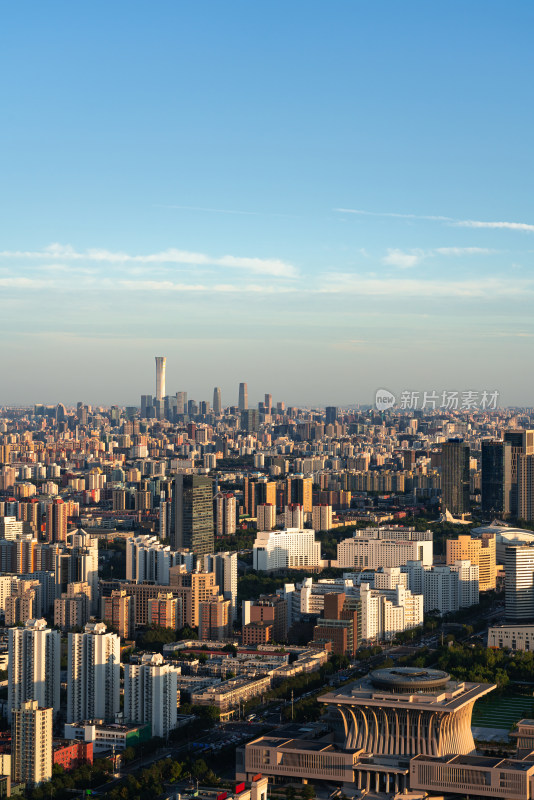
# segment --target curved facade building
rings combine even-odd
[[[472,709],[476,700],[494,689],[496,685],[473,683],[459,683],[451,680],[448,674],[439,670],[410,668],[376,670],[358,682],[318,698],[341,715],[345,738],[345,748],[379,756],[414,756],[418,755],[441,756],[472,753],[475,749],[471,728]]]

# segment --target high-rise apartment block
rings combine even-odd
[[[177,719],[177,709],[179,698],[177,685],[179,670],[164,661],[163,657],[159,654],[145,654],[139,664],[125,664],[124,687],[124,717],[127,722],[144,723],[150,723],[152,736],[164,738],[176,727]]]
[[[134,599],[124,590],[113,590],[110,596],[102,598],[102,619],[107,625],[117,631],[119,635],[122,639],[130,639],[133,633],[134,621]]]
[[[461,439],[450,439],[442,445],[442,508],[449,511],[452,515],[457,517],[470,511],[470,461],[469,446]]]
[[[332,506],[327,504],[320,504],[312,507],[312,528],[317,531],[328,531],[332,529],[332,521],[333,517],[332,510]]]
[[[228,492],[218,492],[214,497],[214,516],[215,534],[218,536],[227,536],[235,534],[236,530],[237,511],[235,494]]]
[[[230,606],[231,612],[230,617],[231,621],[236,619],[237,603],[237,599],[238,571],[237,566],[238,556],[237,552],[230,552],[226,551],[204,556],[203,564],[205,572],[209,573],[212,572],[215,576],[215,581],[223,598],[230,601]]]
[[[8,692],[8,717],[26,701],[36,701],[40,708],[51,707],[56,714],[59,710],[60,698],[60,633],[47,627],[46,619],[29,620],[23,628],[18,627],[9,629]]]
[[[49,542],[66,542],[67,538],[67,506],[61,498],[55,498],[52,502],[47,505],[46,512],[46,537]]]
[[[31,786],[37,786],[48,781],[52,778],[52,737],[53,711],[51,707],[39,707],[37,700],[26,700],[13,712],[11,759],[11,778],[14,783],[25,783]]]
[[[213,595],[206,600],[201,602],[199,606],[199,639],[206,641],[212,640],[216,641],[226,639],[231,635],[232,625],[232,612],[230,600],[226,600],[220,595]]]
[[[457,539],[450,539],[446,541],[446,563],[450,565],[462,560],[468,560],[479,568],[479,591],[495,590],[496,584],[496,538],[491,534],[484,534],[479,538],[468,535],[459,535]]]
[[[259,478],[251,479],[246,476],[244,480],[244,503],[245,513],[251,517],[255,517],[257,512],[256,510],[258,505],[272,504],[276,510],[276,481],[270,481],[266,478]]]
[[[313,479],[297,475],[286,479],[286,504],[296,503],[302,506],[304,513],[312,512],[313,502]]]
[[[160,592],[156,597],[148,600],[148,624],[172,629],[176,630],[182,626],[182,602],[180,598],[176,597],[170,592]]]
[[[256,505],[257,521],[257,531],[268,531],[273,529],[276,524],[276,506],[270,503]]]
[[[120,708],[120,639],[118,635],[107,631],[106,624],[100,623],[87,623],[83,633],[69,633],[68,640],[67,705],[67,723],[92,719],[101,719],[113,721]]]
[[[85,582],[72,582],[67,585],[67,591],[61,594],[61,597],[54,600],[54,624],[62,630],[67,631],[75,627],[82,627],[88,622],[90,617],[91,597],[90,586]]]
[[[213,491],[213,483],[211,478],[197,475],[181,475],[176,476],[174,483],[174,496],[175,522],[171,544],[174,549],[188,548],[198,555],[214,552]]]
[[[170,590],[176,592],[182,603],[182,626],[199,627],[199,604],[212,596],[219,594],[219,589],[215,581],[215,576],[213,572],[192,571],[188,572],[184,566],[177,566],[170,569]]]

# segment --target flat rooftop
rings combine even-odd
[[[440,710],[444,713],[452,713],[467,705],[471,704],[496,688],[496,684],[459,682],[448,680],[430,691],[416,689],[410,692],[403,691],[399,692],[386,688],[378,688],[371,675],[367,675],[354,682],[338,688],[318,697],[318,701],[332,706],[352,706],[365,705],[369,706]]]
[[[494,757],[470,755],[465,755],[447,756],[437,757],[439,756],[418,755],[411,760],[418,761],[447,764],[452,764],[492,769],[497,768],[504,770],[513,771],[526,772],[534,769],[534,763],[528,761]]]

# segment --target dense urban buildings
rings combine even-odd
[[[306,409],[287,407],[265,392],[255,407],[244,383],[236,403],[223,408],[218,386],[211,402],[193,400],[184,390],[166,395],[165,364],[158,356],[156,393],[143,395],[139,407],[99,409],[82,404],[6,411],[0,417],[0,609],[6,629],[7,714],[12,720],[7,773],[23,774],[12,754],[27,752],[24,738],[13,738],[21,709],[45,730],[49,714],[54,735],[51,761],[70,769],[87,760],[89,744],[97,759],[150,735],[170,740],[183,722],[180,708],[215,708],[221,720],[233,720],[283,682],[319,672],[329,662],[367,665],[373,674],[345,692],[335,689],[336,674],[325,680],[325,693],[336,697],[318,723],[319,739],[273,735],[260,741],[272,762],[269,778],[327,779],[385,793],[428,783],[455,793],[454,765],[476,783],[480,762],[469,777],[465,758],[478,759],[468,730],[474,701],[487,690],[446,676],[412,677],[401,686],[402,664],[381,682],[364,653],[380,649],[384,661],[397,643],[425,641],[422,652],[434,653],[446,631],[483,627],[484,647],[527,652],[534,648],[534,533],[521,526],[530,520],[532,433],[530,414],[517,412],[425,414],[340,408]],[[250,778],[266,769],[254,741],[238,759],[238,774]],[[42,780],[25,767],[28,783]],[[488,766],[489,787],[499,766]],[[370,761],[359,755],[370,747]]]

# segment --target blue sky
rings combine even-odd
[[[190,397],[210,399],[214,384],[222,387],[224,404],[236,403],[238,381],[247,380],[252,403],[271,391],[273,398],[304,405],[370,403],[378,386],[401,390],[499,390],[503,404],[533,404],[534,382],[529,369],[533,345],[534,251],[532,48],[534,9],[531,2],[382,2],[294,0],[78,3],[33,1],[2,4],[0,32],[1,103],[0,258],[0,325],[5,379],[0,386],[0,403],[58,402],[133,403],[154,387],[154,354],[167,355],[167,391],[187,390]]]

